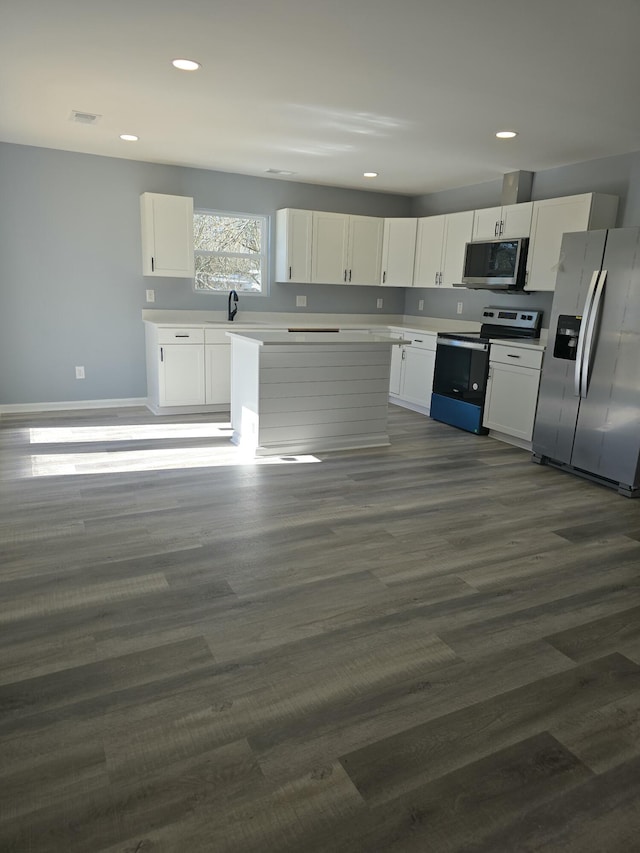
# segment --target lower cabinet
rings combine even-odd
[[[164,344],[160,346],[159,355],[160,362],[159,369],[158,406],[165,406],[204,405],[205,397],[204,348],[202,344]]]
[[[503,437],[514,439],[512,443],[529,448],[532,437],[537,405],[541,366],[543,352],[522,347],[492,344],[490,352],[490,365],[487,385],[483,425]]]
[[[157,414],[168,413],[174,408],[195,407],[223,411],[230,407],[230,342],[224,331],[212,329],[161,327],[146,323],[147,389],[148,407]]]
[[[419,333],[407,329],[396,336],[411,339],[412,343],[393,347],[389,395],[390,402],[425,414],[429,414],[435,361],[436,333]]]

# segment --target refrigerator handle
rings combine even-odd
[[[600,313],[601,303],[607,276],[607,270],[602,270],[599,277],[592,306],[589,317],[586,338],[581,383],[581,397],[587,397],[588,388],[593,356],[592,357],[595,333]]]
[[[577,346],[574,373],[574,395],[579,397],[581,394],[581,381],[583,369],[585,340],[587,332],[587,327],[594,295],[600,272],[600,270],[594,270],[591,279],[584,305]]]

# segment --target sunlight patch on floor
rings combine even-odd
[[[31,462],[31,471],[27,476],[37,477],[67,475],[113,473],[160,470],[171,470],[244,465],[245,466],[284,464],[300,464],[320,462],[320,459],[312,455],[274,456],[257,458],[230,444],[227,448],[218,446],[186,448],[160,448],[124,451],[46,454],[32,454],[30,458]]]
[[[113,425],[29,428],[29,439],[31,444],[47,444],[141,440],[164,440],[169,439],[230,437],[233,429],[228,421],[221,423],[198,423],[118,424]]]

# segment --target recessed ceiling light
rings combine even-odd
[[[363,173],[363,176],[369,178],[374,178],[378,176],[378,174],[377,172],[369,171],[371,172],[367,172]]]
[[[515,137],[518,135],[516,131],[505,130],[503,131],[499,131],[495,134],[497,138],[504,139],[510,139]]]
[[[175,59],[171,62],[173,66],[178,69],[188,71],[193,71],[198,70],[201,66],[197,61],[186,59]]]
[[[134,142],[139,140],[139,137],[135,135],[131,134],[121,134],[119,138],[124,141]]]

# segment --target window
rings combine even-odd
[[[268,259],[267,216],[208,211],[199,211],[194,214],[195,282],[195,291],[226,292],[233,290],[256,293],[263,293],[266,289]]]

